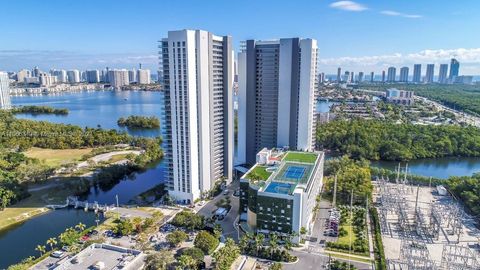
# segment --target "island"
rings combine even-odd
[[[126,118],[122,117],[118,119],[117,124],[122,127],[134,128],[139,129],[158,129],[160,126],[160,122],[158,118],[154,116],[149,117],[145,116],[133,116],[133,115]]]
[[[23,113],[36,115],[43,114],[65,115],[68,115],[69,111],[68,109],[64,108],[57,108],[46,106],[20,106],[22,107],[17,107],[12,109],[12,113],[17,114]]]

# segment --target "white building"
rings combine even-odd
[[[414,104],[414,93],[413,91],[401,90],[394,88],[390,88],[392,89],[387,89],[386,93],[386,97],[388,102],[394,103],[402,105],[407,105],[409,106]]]
[[[209,32],[201,30],[180,30],[168,32],[168,37],[160,40],[160,66],[163,76],[161,80],[164,86],[165,95],[164,99],[165,111],[163,122],[164,134],[165,163],[168,171],[167,180],[167,186],[169,193],[176,201],[188,204],[201,197],[202,193],[211,190],[217,181],[225,179],[228,183],[232,180],[233,160],[233,63],[232,39],[228,36],[216,36]]]
[[[56,78],[57,82],[61,83],[65,83],[68,82],[68,78],[67,73],[65,70],[54,70],[50,73],[55,76],[56,76]]]
[[[120,69],[122,70],[109,70],[108,72],[108,76],[109,82],[114,88],[118,88],[122,86],[129,85],[129,74],[128,70],[124,69]]]
[[[137,81],[137,72],[134,68],[133,70],[129,70],[129,82],[132,83],[136,83]]]
[[[31,77],[31,71],[26,69],[21,69],[23,70],[18,71],[16,75],[16,78],[17,82],[22,83],[26,82],[25,81],[25,78]]]
[[[40,86],[46,87],[49,86],[54,85],[57,81],[57,77],[55,76],[44,73],[43,73],[39,75],[39,80]]]
[[[10,109],[11,107],[10,95],[9,82],[9,78],[7,73],[5,72],[0,72],[0,109]]]
[[[71,83],[79,83],[80,81],[80,74],[79,70],[71,70],[67,71],[68,82]]]
[[[296,150],[313,151],[315,143],[315,127],[314,116],[318,50],[317,41],[313,39],[286,38],[284,39],[263,41],[249,40],[245,42],[243,51],[238,54],[238,70],[239,74],[238,95],[238,149],[235,161],[236,164],[255,164],[255,158],[257,153],[264,148],[288,147]]]
[[[137,80],[138,84],[150,84],[150,70],[148,69],[138,69],[137,74]]]

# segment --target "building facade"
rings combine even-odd
[[[396,80],[396,68],[394,67],[389,67],[388,70],[387,78],[387,82],[395,82]]]
[[[454,81],[455,79],[455,77],[459,76],[459,71],[460,65],[459,61],[454,58],[451,59],[450,68],[449,79],[450,81]]]
[[[100,74],[99,70],[90,70],[86,71],[86,81],[89,83],[99,83],[100,81]]]
[[[163,84],[165,93],[164,100],[165,114],[162,120],[164,129],[164,140],[165,162],[168,173],[166,177],[169,194],[178,202],[188,204],[201,197],[203,193],[209,191],[220,181],[224,180],[228,183],[232,180],[233,164],[233,71],[234,62],[233,57],[232,39],[228,36],[216,36],[209,32],[200,30],[181,30],[168,32],[168,37],[161,40],[159,45],[160,51],[160,66],[163,76],[160,80]]]
[[[69,70],[68,72],[67,70],[67,74],[68,82],[71,83],[79,83],[80,81],[80,74],[79,70]]]
[[[236,164],[255,164],[256,153],[264,148],[287,147],[298,150],[307,151],[313,151],[315,143],[315,124],[314,120],[315,92],[317,73],[317,60],[318,54],[317,41],[312,39],[286,38],[286,39],[263,41],[249,40],[245,42],[243,50],[238,56],[239,83],[238,102],[238,149],[236,159]]]
[[[119,69],[121,70],[114,69],[116,70],[110,70],[108,71],[108,75],[109,83],[110,83],[112,87],[117,88],[130,84],[129,77],[129,71],[125,69]]]
[[[434,80],[434,64],[427,64],[426,73],[424,81],[426,83],[432,83]]]
[[[11,107],[10,95],[9,82],[9,78],[7,73],[5,72],[0,72],[0,109],[10,109]]]
[[[414,67],[413,72],[413,76],[412,81],[415,83],[420,83],[421,81],[421,64],[415,64]]]
[[[140,84],[150,84],[150,70],[148,69],[140,69],[138,70],[137,71],[137,83]]]
[[[400,70],[400,76],[399,80],[400,82],[404,82],[404,83],[408,82],[409,72],[409,68],[407,67],[402,67]]]
[[[388,102],[394,103],[396,104],[410,106],[414,104],[414,92],[412,91],[401,90],[394,88],[390,88],[392,89],[387,89],[386,94],[386,98]]]
[[[438,82],[442,84],[444,84],[448,82],[447,74],[448,70],[448,64],[441,64],[439,70]]]
[[[246,221],[251,230],[264,233],[276,232],[282,234],[300,233],[303,228],[307,229],[307,233],[311,232],[313,225],[313,214],[317,196],[320,192],[323,182],[324,152],[292,152],[274,151],[264,148],[256,156],[257,163],[240,179],[240,190],[239,207],[240,221]]]

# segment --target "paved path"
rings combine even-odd
[[[92,161],[96,163],[102,162],[110,160],[113,156],[120,155],[124,155],[131,154],[138,155],[142,153],[142,151],[136,150],[126,150],[124,151],[118,151],[106,153],[95,156],[91,158],[87,161],[84,161],[80,163],[76,166],[76,169],[80,169],[89,166],[89,161]]]

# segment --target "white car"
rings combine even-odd
[[[51,256],[55,258],[62,258],[64,254],[64,252],[62,251],[53,251],[55,252],[51,253]]]

